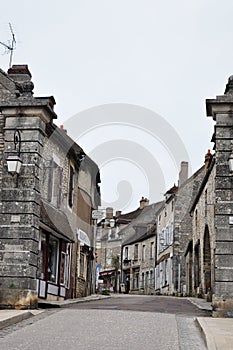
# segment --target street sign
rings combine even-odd
[[[104,217],[104,210],[93,210],[92,213],[92,219],[100,219]]]

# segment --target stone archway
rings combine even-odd
[[[204,293],[206,294],[210,294],[211,292],[211,256],[210,239],[209,230],[207,225],[206,225],[204,234],[203,249],[203,263],[204,283]]]

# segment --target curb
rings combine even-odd
[[[65,307],[69,305],[81,303],[96,301],[106,299],[111,298],[111,296],[106,296],[100,295],[102,296],[94,297],[88,297],[73,299],[69,299],[61,301],[50,301],[52,302],[46,301],[39,301],[38,303],[38,307],[41,308],[45,309],[48,308],[60,308]]]
[[[195,320],[196,324],[200,331],[205,342],[206,346],[208,350],[217,350],[216,344],[215,343],[213,337],[211,337],[211,333],[208,328],[208,326],[204,319],[202,318],[195,318]],[[208,332],[205,331],[207,328]]]
[[[33,316],[33,315],[30,311],[26,311],[21,314],[16,315],[2,320],[0,320],[0,330],[4,328],[8,327],[16,323],[20,322],[29,318]]]
[[[200,304],[191,298],[187,298],[188,302],[189,301],[194,305],[200,309],[203,310],[212,312],[212,306],[207,305],[205,306],[200,305]]]

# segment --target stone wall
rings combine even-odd
[[[176,196],[175,200],[174,213],[174,231],[173,254],[172,264],[173,266],[173,273],[174,293],[186,293],[186,273],[185,252],[187,248],[189,242],[192,238],[192,220],[190,214],[190,209],[193,200],[198,189],[203,176],[204,171],[204,167],[202,167],[193,175],[185,182],[179,187]]]
[[[207,109],[207,115],[212,116],[216,123],[214,136],[216,157],[216,168],[215,189],[216,193],[215,210],[216,243],[215,254],[215,282],[213,300],[214,316],[222,316],[233,317],[233,275],[232,271],[233,265],[233,227],[232,223],[233,217],[233,177],[229,170],[228,160],[233,148],[232,137],[233,121],[232,117],[233,111],[233,78],[230,76],[224,95],[206,101]]]
[[[204,297],[210,300],[211,296],[214,291],[214,271],[215,249],[215,243],[216,237],[214,215],[215,193],[215,173],[214,160],[213,158],[210,168],[206,169],[200,189],[200,193],[198,196],[196,205],[193,207],[192,214],[193,239],[192,250],[192,295]]]
[[[36,278],[39,235],[40,197],[39,170],[41,166],[43,143],[45,124],[39,116],[34,115],[33,109],[29,115],[10,115],[5,110],[5,120],[4,151],[6,156],[11,152],[14,146],[13,141],[15,127],[20,130],[22,139],[21,148],[21,156],[23,165],[19,176],[15,175],[13,176],[7,172],[6,162],[3,163],[2,171],[1,202],[0,216],[1,228],[1,239],[0,252],[1,256],[0,265],[1,272],[0,281],[1,286],[0,293],[0,303],[1,307],[14,307],[21,308],[36,307],[37,303]]]

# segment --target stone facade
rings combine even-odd
[[[22,140],[21,146],[22,148],[21,154],[23,165],[28,163],[28,167],[22,166],[21,172],[21,176],[13,176],[7,172],[6,164],[3,160],[1,171],[2,175],[0,220],[1,224],[1,274],[0,279],[1,287],[0,298],[2,307],[14,306],[19,308],[24,307],[34,307],[37,303],[36,278],[39,235],[40,195],[39,170],[42,164],[42,158],[43,140],[45,133],[45,126],[47,122],[50,122],[55,115],[51,107],[48,106],[48,102],[41,104],[39,100],[37,105],[33,100],[31,91],[24,91],[23,85],[31,82],[26,66],[24,71],[16,75],[18,81],[16,85],[10,77],[1,72],[1,104],[0,102],[1,113],[4,120],[3,148],[4,156],[10,154],[14,149],[13,137],[15,128],[20,129]],[[22,85],[19,81],[19,76],[22,76]]]
[[[106,208],[106,216],[102,221],[98,223],[97,232],[96,250],[97,252],[97,263],[100,267],[100,280],[103,280],[106,287],[111,286],[114,291],[119,291],[120,282],[122,282],[126,275],[124,271],[124,265],[122,261],[122,245],[129,239],[135,238],[135,226],[142,226],[144,231],[148,229],[148,226],[153,226],[155,219],[155,213],[159,204],[153,204],[149,205],[149,199],[142,197],[138,208],[131,212],[122,215],[120,211],[117,211],[115,217],[113,214],[113,208]],[[110,224],[113,219],[113,228]]]
[[[211,116],[215,122],[215,132],[213,138],[215,145],[215,214],[214,221],[216,237],[215,244],[215,270],[213,298],[212,302],[215,316],[222,316],[233,317],[233,240],[233,227],[232,223],[233,211],[233,202],[232,197],[233,193],[232,174],[229,170],[228,159],[232,152],[233,146],[232,140],[233,138],[233,121],[232,117],[233,109],[233,77],[231,76],[226,87],[224,96],[217,96],[216,99],[208,99],[206,102],[207,112],[207,116]]]
[[[155,289],[157,293],[166,294],[173,294],[173,278],[172,269],[173,247],[174,208],[175,199],[175,195],[177,191],[177,187],[175,186],[165,193],[165,200],[162,207],[157,214],[157,246],[156,253],[155,276]]]
[[[215,249],[215,243],[216,239],[214,215],[215,193],[215,157],[214,159],[209,151],[206,156],[206,162],[204,170],[202,173],[203,178],[201,182],[190,211],[192,218],[192,227],[193,233],[186,252],[186,274],[187,294],[193,296],[206,298],[210,301],[214,288],[214,271]]]
[[[122,263],[121,282],[125,283],[126,292],[137,294],[154,294],[155,286],[155,273],[154,275],[156,259],[156,218],[158,213],[163,205],[163,202],[159,202],[147,206],[143,208],[141,214],[136,218],[127,226],[120,231],[118,235],[122,235]]]
[[[203,166],[184,182],[179,181],[178,190],[176,194],[175,202],[174,207],[174,227],[173,238],[174,236],[173,245],[173,258],[172,260],[174,293],[183,295],[187,294],[186,276],[186,272],[185,253],[189,242],[192,237],[192,219],[190,215],[190,208],[192,204],[194,198],[198,190],[203,174],[204,170],[204,166]]]
[[[136,232],[134,237],[125,241],[122,247],[123,269],[123,281],[125,285],[127,293],[136,294],[145,294],[149,295],[154,294],[155,289],[154,286],[155,281],[154,279],[155,255],[155,249],[156,226],[152,226],[148,224],[149,225],[139,226],[139,225],[135,227]]]
[[[80,268],[80,247],[84,246],[84,253],[88,262],[87,277],[89,281],[89,293],[93,282],[94,241],[91,214],[92,209],[96,209],[100,203],[99,180],[99,170],[95,163],[88,158],[80,147],[66,134],[65,130],[57,128],[53,121],[57,117],[54,111],[55,101],[53,97],[39,98],[33,97],[33,86],[28,66],[12,66],[7,75],[0,69],[0,180],[1,186],[0,201],[0,307],[27,308],[33,308],[37,306],[38,297],[51,299],[58,298],[75,297],[77,293],[77,268]],[[11,175],[7,169],[7,158],[17,151],[22,161],[20,175]],[[85,190],[85,198],[81,201],[82,183],[80,173],[89,180],[89,186]],[[84,241],[77,236],[77,230],[82,227],[84,231]],[[16,131],[21,135],[21,142],[15,142],[14,136]]]
[[[182,162],[179,177],[178,187],[174,186],[165,193],[165,199],[164,204],[157,216],[157,244],[156,279],[155,288],[157,293],[174,295],[186,294],[186,276],[185,253],[188,243],[192,236],[192,222],[189,211],[194,197],[197,191],[200,182],[202,178],[203,167],[196,172],[195,174],[188,178],[188,162]]]

